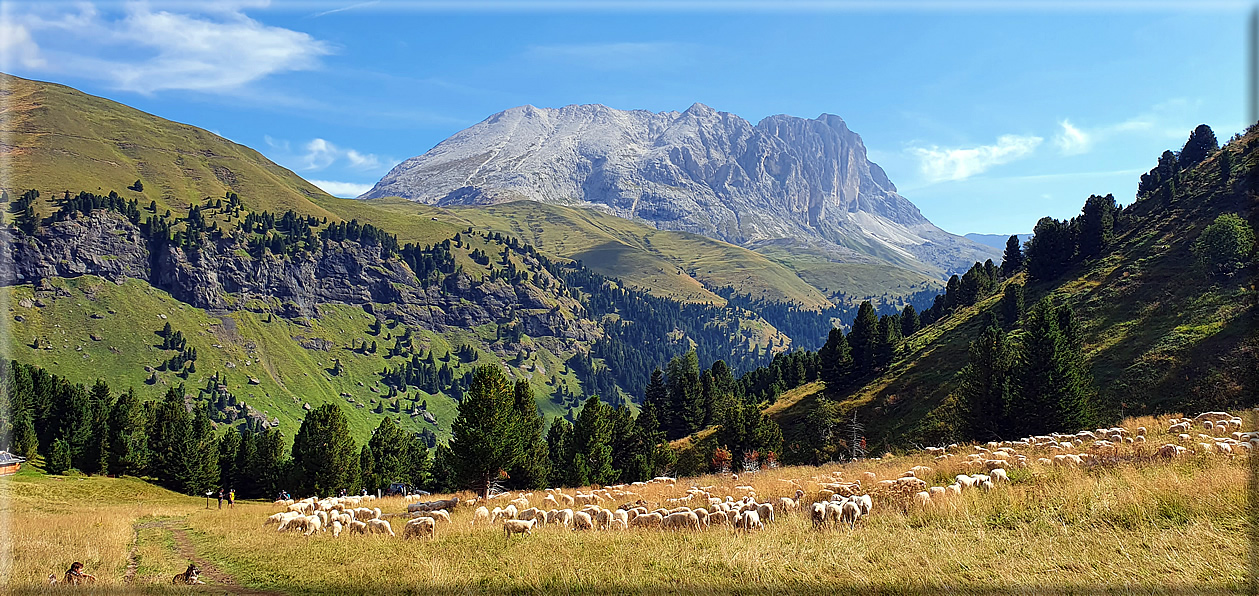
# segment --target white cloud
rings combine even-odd
[[[46,62],[42,57],[38,46],[31,37],[27,28],[23,25],[10,23],[5,19],[0,21],[0,68],[9,69],[15,65],[35,69],[45,66]]]
[[[336,197],[349,198],[355,198],[367,192],[373,188],[374,184],[364,184],[348,182],[317,180],[311,179],[310,182],[321,189]]]
[[[1091,150],[1093,141],[1092,135],[1074,126],[1066,118],[1059,123],[1061,129],[1054,139],[1054,143],[1062,154],[1067,155],[1077,155],[1085,153]]]
[[[332,52],[330,45],[302,32],[262,24],[240,11],[258,3],[236,3],[225,6],[207,2],[203,10],[189,4],[179,6],[199,13],[179,13],[152,9],[148,3],[128,3],[121,12],[102,13],[91,3],[79,4],[79,13],[57,14],[35,8],[8,17],[30,35],[31,45],[37,43],[45,56],[43,70],[106,81],[119,89],[144,93],[175,89],[219,92],[232,90],[273,74],[318,68],[319,58]]]
[[[922,147],[911,147],[908,151],[919,159],[920,172],[929,182],[952,181],[964,180],[981,173],[994,166],[1007,163],[1030,156],[1042,142],[1042,138],[1037,136],[1003,135],[997,139],[996,144],[965,148],[943,148],[938,146]]]
[[[363,171],[378,170],[388,164],[379,157],[373,154],[365,154],[353,149],[343,149],[322,138],[314,138],[304,146],[306,153],[301,156],[302,169],[309,170],[322,170],[339,161],[343,161],[351,168]],[[273,147],[283,146],[286,151],[288,147],[288,142],[277,143],[269,137],[265,137],[266,142]]]

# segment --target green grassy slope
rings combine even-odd
[[[728,286],[759,299],[800,304],[809,307],[826,307],[826,297],[794,272],[754,252],[695,234],[659,230],[594,210],[522,201],[484,207],[439,208],[395,198],[360,201],[324,198],[317,203],[345,218],[353,217],[397,228],[400,239],[409,235],[412,241],[430,242],[435,238],[469,226],[518,237],[553,256],[582,261],[589,268],[660,296],[689,301],[725,303],[709,289]]]
[[[228,189],[240,194],[250,210],[282,211],[289,209],[316,216],[336,217],[310,201],[329,195],[290,171],[271,162],[256,151],[199,128],[167,120],[103,98],[92,96],[65,86],[0,74],[0,153],[8,167],[5,185],[11,196],[31,188],[40,190],[44,201],[67,190],[73,194],[83,190],[105,195],[112,190],[146,205],[155,200],[161,209],[186,210],[190,202],[210,197],[222,197]],[[127,190],[138,178],[143,182],[143,192]]]
[[[790,269],[802,279],[828,296],[833,296],[842,293],[850,297],[862,298],[886,294],[890,296],[902,296],[929,289],[943,289],[944,284],[940,280],[912,270],[879,263],[839,262],[822,251],[803,246],[773,243],[759,246],[754,250],[773,261]]]
[[[1254,384],[1259,344],[1253,326],[1256,296],[1252,278],[1241,274],[1230,280],[1209,279],[1196,267],[1191,248],[1199,233],[1219,215],[1231,212],[1253,217],[1257,204],[1255,180],[1259,177],[1259,132],[1254,132],[1228,146],[1230,168],[1226,182],[1219,153],[1181,175],[1171,201],[1148,197],[1130,206],[1124,214],[1125,223],[1104,257],[1075,265],[1058,279],[1027,284],[1027,305],[1047,295],[1056,303],[1071,303],[1085,334],[1085,358],[1095,380],[1100,412],[1107,419],[1124,413],[1219,409],[1243,401],[1245,388]],[[956,374],[968,361],[968,343],[980,334],[990,312],[998,308],[1002,287],[995,294],[944,319],[908,338],[897,360],[887,370],[863,386],[841,396],[843,409],[857,409],[873,445],[883,441],[893,444],[942,440],[951,435],[949,397],[956,385]],[[793,424],[816,400],[816,396],[776,410],[773,414],[789,435]],[[1005,283],[1026,283],[1026,275],[1021,273]]]
[[[384,359],[385,336],[403,331],[385,326],[378,337],[368,332],[374,318],[358,307],[321,304],[319,318],[290,320],[246,310],[214,315],[180,302],[140,280],[129,280],[120,285],[92,276],[81,277],[49,280],[54,290],[37,292],[31,285],[4,288],[10,316],[5,357],[37,365],[77,382],[90,383],[101,377],[117,392],[133,386],[144,398],[156,398],[181,381],[193,395],[217,372],[225,374],[228,390],[253,408],[279,420],[286,435],[293,436],[305,414],[301,404],[339,403],[346,411],[356,440],[365,441],[384,415],[400,418],[401,426],[417,431],[426,427],[444,440],[456,415],[456,402],[442,394],[432,395],[414,388],[402,394],[403,413],[374,414],[375,402],[388,393],[378,374],[386,366],[396,367],[401,358]],[[566,408],[547,399],[562,383],[575,391],[578,386],[575,376],[562,365],[562,357],[524,339],[532,354],[512,371],[532,378],[544,414],[550,416],[566,414]],[[476,365],[501,361],[497,356],[481,348],[483,340],[495,337],[492,324],[488,329],[455,330],[443,335],[417,329],[415,345],[443,357],[464,344],[479,348],[477,361],[464,363],[451,354],[448,361],[459,375]],[[156,333],[168,322],[197,350],[196,371],[185,381],[171,372],[157,372],[158,383],[148,386],[149,370],[176,353],[160,349],[161,339]],[[425,400],[437,422],[436,426],[409,414],[407,404]],[[363,354],[350,349],[353,343],[376,340],[381,349],[375,354]],[[338,376],[331,375],[334,358],[341,361],[345,371]],[[328,341],[329,349],[305,348],[303,344],[315,346],[319,339]],[[351,403],[340,394],[349,393],[355,401]]]

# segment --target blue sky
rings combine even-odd
[[[829,112],[843,117],[902,192],[936,224],[954,233],[1028,233],[1040,216],[1073,216],[1090,193],[1113,193],[1121,203],[1131,202],[1140,173],[1152,167],[1163,149],[1179,149],[1195,124],[1208,123],[1222,142],[1245,126],[1245,20],[1251,5],[1231,2],[1192,5],[1111,2],[1103,5],[1044,3],[1013,9],[984,1],[955,6],[919,3],[870,4],[723,2],[586,4],[571,2],[274,2],[245,0],[220,2],[0,2],[0,68],[11,74],[62,83],[165,117],[205,128],[253,148],[341,197],[361,193],[399,161],[422,153],[457,131],[508,107],[603,103],[620,109],[683,110],[696,101],[753,121],[778,113],[810,117]]]

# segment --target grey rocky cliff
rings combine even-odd
[[[549,287],[561,283],[529,256],[523,258],[533,270],[534,281],[514,285],[502,280],[476,280],[460,271],[435,284],[422,284],[400,259],[382,259],[379,245],[326,241],[318,252],[298,257],[280,258],[267,252],[261,260],[243,255],[244,238],[227,236],[191,252],[163,243],[149,243],[137,226],[116,213],[100,210],[91,214],[49,224],[32,237],[6,228],[0,230],[0,241],[13,257],[12,267],[0,268],[0,285],[36,283],[45,278],[93,274],[118,283],[127,278],[144,280],[197,308],[220,311],[243,308],[252,301],[273,305],[278,315],[290,317],[317,316],[319,304],[371,305],[383,314],[393,314],[405,323],[440,332],[452,327],[465,328],[516,318],[529,336],[593,342],[601,333],[597,323],[588,319],[583,306],[572,298],[554,296],[533,284]]]
[[[549,109],[526,106],[508,109],[456,134],[420,156],[403,161],[379,181],[363,198],[394,196],[436,205],[492,204],[524,199],[601,208],[622,217],[642,220],[658,228],[693,232],[745,246],[786,238],[826,244],[835,254],[866,261],[872,256],[939,275],[995,256],[989,248],[940,230],[923,217],[915,205],[900,195],[884,171],[868,159],[861,137],[849,129],[841,118],[827,113],[814,120],[782,115],[768,117],[754,125],[738,116],[697,104],[683,112],[622,111],[595,104]]]

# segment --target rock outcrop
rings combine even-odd
[[[402,260],[382,257],[380,246],[349,241],[324,241],[318,252],[283,258],[267,253],[260,259],[247,256],[244,237],[228,235],[189,252],[165,242],[150,242],[138,227],[117,213],[98,209],[91,214],[49,224],[33,236],[0,228],[0,240],[13,256],[12,266],[0,268],[0,285],[38,283],[49,278],[92,274],[117,282],[127,278],[142,279],[197,308],[220,311],[247,308],[265,308],[285,317],[317,316],[319,304],[373,305],[383,315],[391,315],[405,322],[440,332],[451,327],[467,328],[514,318],[530,336],[589,341],[601,335],[597,323],[586,318],[584,306],[570,297],[558,296],[541,288],[562,285],[530,255],[522,257],[534,281],[513,283],[500,279],[477,280],[460,270],[437,283],[421,283]]]

